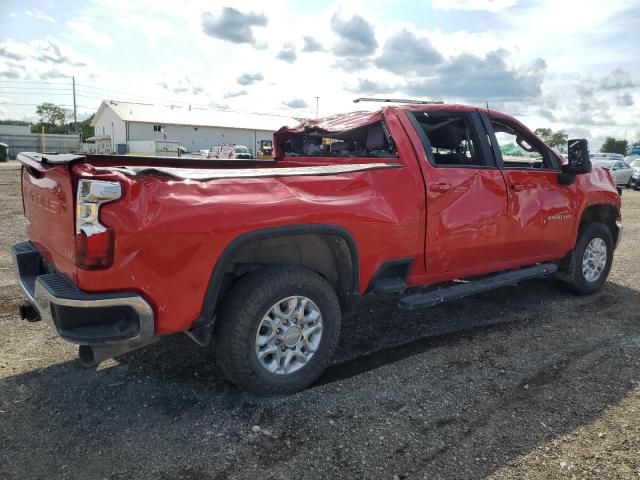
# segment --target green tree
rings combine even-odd
[[[568,134],[563,130],[561,130],[552,133],[551,137],[547,141],[548,145],[552,147],[562,151],[566,148],[568,138]]]
[[[564,130],[560,130],[555,132],[549,128],[536,128],[534,132],[539,137],[548,145],[553,148],[563,151],[566,149],[566,145],[568,138],[568,134]]]
[[[604,153],[616,153],[626,155],[628,147],[628,140],[618,140],[613,137],[607,137],[604,142],[602,146],[600,151]]]
[[[87,138],[94,136],[94,130],[90,124],[96,114],[92,114],[90,117],[82,121],[78,122],[77,129],[81,136],[82,141],[86,141]]]
[[[41,118],[36,128],[39,133],[44,125],[45,133],[64,133],[65,129],[64,125],[65,119],[65,111],[60,107],[52,103],[46,102],[37,106],[36,113]]]
[[[551,138],[553,134],[553,133],[552,129],[548,128],[536,128],[534,132],[534,133],[545,141],[545,143],[548,143]]]

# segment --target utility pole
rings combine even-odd
[[[74,75],[73,77],[72,75],[73,96],[73,104],[74,124],[74,133],[77,133],[77,117],[76,100],[75,79]]]
[[[319,117],[319,96],[315,96],[316,102],[316,119],[320,118]]]

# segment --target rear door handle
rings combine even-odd
[[[429,189],[431,192],[444,193],[449,192],[447,191],[451,190],[451,185],[450,185],[446,183],[438,183],[430,185]]]
[[[517,192],[519,191],[523,191],[525,188],[526,187],[522,184],[518,183],[512,183],[510,187],[511,189],[512,190]]]

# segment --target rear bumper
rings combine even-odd
[[[77,344],[92,346],[116,344],[120,346],[128,346],[133,349],[151,342],[154,338],[154,314],[152,308],[140,295],[133,293],[87,293],[80,290],[64,276],[52,270],[47,264],[37,249],[28,240],[13,245],[11,249],[18,281],[27,298],[43,319],[64,339]]]

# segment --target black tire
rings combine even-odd
[[[265,267],[246,275],[235,284],[224,302],[215,326],[215,352],[217,362],[226,378],[241,388],[262,395],[273,395],[294,393],[305,388],[314,382],[330,364],[339,338],[341,319],[341,312],[336,294],[331,286],[324,278],[312,271],[298,267]],[[292,373],[281,375],[269,372],[258,360],[255,350],[256,334],[261,321],[273,305],[286,298],[295,295],[307,297],[316,304],[322,316],[322,334],[317,350],[302,367]]]
[[[558,276],[562,283],[568,290],[580,295],[586,295],[594,293],[599,290],[606,281],[611,268],[613,258],[614,244],[613,238],[611,232],[605,224],[598,222],[589,222],[583,224],[580,229],[576,245],[574,249],[572,264],[567,269],[560,272]],[[597,238],[602,239],[606,246],[606,258],[605,265],[599,277],[593,281],[590,281],[584,276],[582,267],[585,251],[590,242]]]

